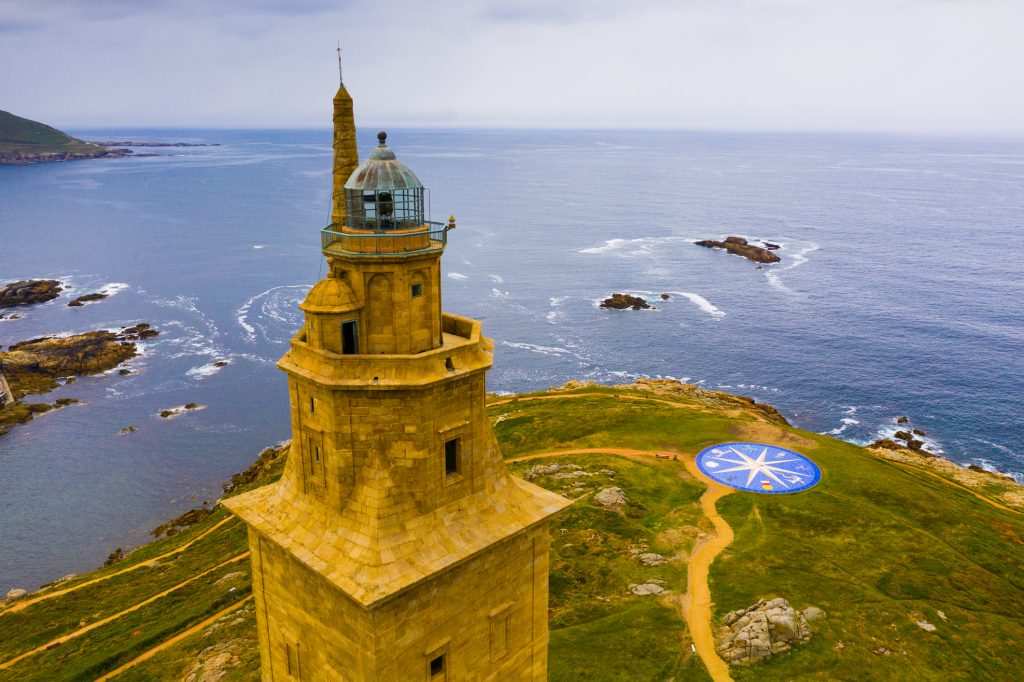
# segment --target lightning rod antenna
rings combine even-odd
[[[343,85],[342,68],[341,51],[340,46],[340,42],[339,40],[337,48],[338,61],[339,75],[339,85]]]

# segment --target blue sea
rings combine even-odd
[[[927,447],[955,461],[1005,471],[1024,479],[1024,139],[795,134],[603,131],[390,130],[389,143],[431,190],[432,219],[458,218],[443,260],[445,309],[480,319],[497,344],[489,390],[512,393],[560,385],[571,379],[616,383],[643,377],[675,378],[773,403],[797,426],[863,444],[894,432],[899,414],[927,433]],[[75,396],[84,402],[42,416],[0,438],[0,590],[27,588],[96,566],[115,548],[139,545],[158,523],[219,496],[220,484],[250,464],[261,449],[290,437],[285,376],[274,366],[301,320],[297,305],[325,271],[317,232],[328,220],[330,195],[330,130],[74,130],[85,138],[209,142],[221,146],[144,149],[160,156],[0,168],[0,281],[54,277],[70,284],[74,295],[107,290],[110,298],[78,309],[65,306],[69,297],[17,311],[21,319],[0,321],[0,343],[149,322],[161,331],[129,365],[135,374],[85,377],[35,401]],[[780,244],[781,264],[762,266],[692,242],[729,234]],[[607,311],[596,302],[617,291],[650,299],[654,310]],[[191,401],[204,408],[163,420],[157,412]],[[376,130],[359,131],[365,156]]]

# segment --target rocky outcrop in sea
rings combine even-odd
[[[741,256],[758,263],[773,263],[778,262],[782,259],[772,251],[780,247],[766,242],[766,247],[753,246],[744,238],[736,236],[729,236],[724,241],[710,240],[703,240],[694,242],[699,246],[724,249],[730,253]]]
[[[57,298],[63,290],[63,284],[56,280],[26,280],[15,282],[0,286],[0,308],[29,305],[48,301]]]
[[[609,309],[631,309],[636,310],[652,308],[644,298],[622,293],[614,293],[611,297],[607,298],[600,303],[598,307]]]

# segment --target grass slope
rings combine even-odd
[[[568,449],[593,448],[652,450],[690,456],[709,444],[732,440],[759,440],[797,449],[817,461],[825,474],[819,487],[797,495],[767,496],[735,492],[722,497],[717,508],[735,530],[735,540],[711,566],[711,587],[717,617],[765,597],[783,596],[800,609],[811,604],[826,609],[828,619],[812,625],[812,641],[762,664],[731,670],[736,680],[906,680],[1019,679],[1024,657],[1014,643],[1024,640],[1024,514],[999,508],[948,480],[943,470],[925,471],[836,440],[787,427],[768,409],[722,394],[657,382],[627,387],[587,387],[494,401],[488,409],[507,459]],[[680,461],[590,453],[509,462],[510,470],[524,476],[537,464],[575,465],[574,476],[536,475],[533,481],[579,500],[552,523],[550,675],[551,680],[707,680],[701,661],[692,658],[678,600],[686,585],[686,559],[700,535],[711,531],[696,502],[705,485],[689,476]],[[222,564],[247,549],[240,525],[219,508],[196,527],[141,548],[113,566],[44,589],[43,594],[102,580],[15,611],[18,601],[0,611],[0,680],[42,679],[57,680],[95,679],[193,627],[197,630],[113,678],[119,680],[225,679],[258,680],[258,653],[252,602],[217,619],[218,612],[248,594],[248,561]],[[278,477],[282,460],[271,451],[235,482],[241,491]],[[605,508],[593,501],[593,492],[612,485],[622,488],[630,502],[620,508]],[[5,668],[11,658],[105,620],[110,621]],[[641,598],[628,592],[631,584],[658,581],[667,592]],[[637,554],[653,551],[671,559],[667,564],[644,567]],[[936,625],[933,633],[918,627],[918,620]]]
[[[102,148],[68,135],[61,131],[45,124],[18,116],[9,112],[0,110],[0,153],[18,150],[35,153],[68,151],[81,152],[97,150]]]

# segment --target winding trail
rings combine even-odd
[[[227,565],[245,559],[250,555],[248,550],[215,566],[192,576],[185,580],[121,611],[96,621],[79,629],[56,638],[44,644],[5,661],[0,664],[0,670],[6,669],[33,655],[56,645],[65,643],[130,613],[138,610],[183,587]]]
[[[228,515],[202,533],[174,549],[152,558],[132,565],[126,568],[86,581],[74,585],[67,588],[43,593],[37,596],[20,600],[0,611],[0,618],[5,614],[20,611],[34,604],[84,588],[136,570],[140,568],[152,566],[164,559],[183,552],[227,523],[235,519],[234,515]]]
[[[968,486],[959,483],[926,468],[905,461],[884,459],[884,461],[890,462],[899,466],[911,468],[935,478],[949,485],[963,490],[971,494],[978,499],[999,509],[1019,515],[1024,515],[1024,511],[1010,507],[976,491]]]
[[[167,640],[144,652],[140,655],[99,678],[94,682],[104,682],[139,664],[188,637],[204,629],[226,615],[239,609],[254,597],[250,595],[229,606],[206,619],[178,633]]]
[[[697,544],[691,553],[688,565],[688,589],[683,601],[682,608],[695,648],[715,682],[731,682],[728,664],[718,656],[711,624],[711,606],[712,602],[708,580],[710,566],[719,553],[733,541],[734,533],[726,521],[718,514],[716,504],[719,499],[733,491],[733,489],[709,479],[699,472],[694,459],[688,457],[683,460],[687,469],[697,480],[705,482],[708,487],[700,499],[701,508],[706,517],[710,519],[715,530],[715,535]]]
[[[732,682],[727,663],[718,656],[711,624],[711,606],[712,602],[708,580],[710,566],[719,553],[733,541],[734,535],[730,526],[717,512],[716,501],[734,490],[709,479],[699,471],[693,458],[683,453],[661,450],[645,450],[614,448],[578,448],[539,453],[506,459],[507,463],[554,457],[587,454],[612,454],[631,458],[652,457],[671,455],[678,457],[692,476],[708,486],[700,501],[702,512],[711,522],[715,530],[715,535],[698,542],[694,547],[689,558],[687,574],[687,592],[682,601],[682,611],[698,656],[703,662],[714,682]]]

